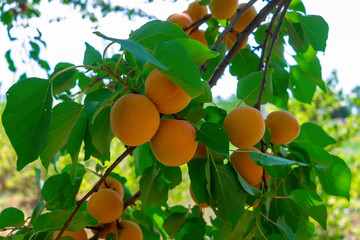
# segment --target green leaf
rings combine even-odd
[[[110,159],[110,143],[114,136],[111,129],[110,124],[110,114],[111,110],[110,107],[106,107],[100,112],[89,127],[91,135],[92,143],[97,150],[101,153],[101,155],[107,159]]]
[[[54,80],[53,78],[53,90],[54,94],[59,94],[74,87],[76,83],[73,79],[73,75],[76,73],[76,69],[72,69],[58,75]],[[50,75],[50,79],[58,72],[69,67],[75,66],[73,64],[67,63],[58,63],[55,67],[54,72]]]
[[[154,166],[145,169],[142,175],[140,181],[141,198],[142,202],[142,208],[149,207],[159,207],[163,205],[167,201],[168,197],[168,188],[166,183],[162,175],[163,173],[162,171]]]
[[[205,110],[203,108],[203,104],[202,104],[198,101],[196,99],[192,99],[185,109],[184,109],[178,113],[177,114],[182,118],[186,119],[189,122],[197,124],[206,114]]]
[[[162,69],[158,68],[163,74],[178,86],[182,89],[192,98],[199,96],[203,91],[203,86],[200,79],[200,73],[198,68],[193,61],[186,51],[182,44],[174,40],[173,41],[161,42],[156,45],[154,52],[154,56],[160,61],[165,63],[168,69]]]
[[[10,67],[8,67],[10,71],[15,72],[16,72],[16,68],[13,61],[11,57],[11,50],[8,50],[5,55],[5,57],[9,66]]]
[[[222,165],[210,164],[211,174],[211,193],[212,197],[211,202],[211,206],[214,211],[216,216],[223,220],[229,221],[234,228],[239,219],[242,215],[244,210],[244,206],[246,198],[246,192],[242,188],[238,180],[234,169],[228,165]]]
[[[325,192],[332,195],[344,197],[349,200],[350,196],[349,194],[351,185],[351,181],[352,177],[351,171],[345,162],[339,157],[333,156],[333,164],[327,167],[323,167],[317,166],[319,180]]]
[[[206,81],[202,81],[204,91],[203,89],[203,91],[201,95],[194,99],[200,102],[201,103],[208,103],[212,102],[212,93],[211,88],[208,82]]]
[[[281,96],[287,95],[287,90],[289,86],[290,82],[290,76],[288,71],[284,70],[284,68],[278,63],[273,63],[272,65],[274,70],[272,75],[272,79],[273,91],[274,96],[283,97]]]
[[[172,213],[169,217],[167,217],[163,224],[163,227],[167,233],[171,236],[173,236],[182,228],[185,223],[186,218],[187,214],[185,211],[185,213],[181,212],[174,212],[176,213]]]
[[[299,18],[301,26],[304,32],[304,36],[305,40],[311,44],[315,51],[325,51],[327,38],[328,38],[329,27],[325,20],[320,16],[314,15],[299,15]]]
[[[290,7],[288,8],[293,10],[302,12],[306,14],[306,10],[304,5],[301,0],[292,0],[289,6]]]
[[[308,59],[304,59],[307,57],[305,56],[297,55],[299,56],[294,56],[294,58],[297,62],[298,64],[297,66],[302,70],[302,74],[305,74],[307,78],[317,85],[325,92],[327,91],[326,88],[325,83],[322,79],[322,72],[321,65],[319,59],[315,56],[312,60]]]
[[[85,53],[84,56],[83,64],[85,65],[96,66],[100,66],[102,63],[102,57],[100,53],[93,47],[87,43],[85,43],[86,47]]]
[[[288,30],[287,32],[289,36],[289,42],[296,52],[305,52],[308,47],[308,43],[305,39],[303,29],[300,24],[298,14],[295,12],[288,12],[287,11],[286,16],[284,23],[288,25]]]
[[[167,68],[162,62],[158,60],[149,52],[141,45],[137,42],[132,40],[125,40],[108,37],[104,35],[99,32],[93,32],[97,35],[102,38],[119,43],[123,49],[124,49],[131,53],[135,58],[138,66],[140,70],[142,70],[145,64],[148,63],[158,67],[162,69],[167,70]]]
[[[185,234],[181,239],[184,240],[203,240],[206,232],[206,223],[203,218],[197,217],[199,218],[195,218],[194,217],[186,219],[185,226],[183,227]]]
[[[314,95],[316,88],[316,83],[309,77],[308,73],[303,70],[300,66],[296,65],[297,66],[291,66],[290,69],[290,88],[295,98],[300,101],[305,103],[309,103],[310,104]]]
[[[21,210],[11,207],[7,208],[5,208],[0,214],[0,230],[1,228],[10,227],[15,227],[23,225],[25,223],[24,214]]]
[[[330,136],[319,126],[314,123],[308,122],[301,125],[301,129],[299,134],[296,139],[293,140],[294,143],[313,144],[323,147],[325,147],[331,144],[335,144],[336,140]]]
[[[41,195],[43,199],[47,202],[47,209],[60,209],[65,210],[73,207],[76,201],[76,196],[80,187],[81,182],[82,178],[77,179],[74,185],[70,182],[70,176],[66,173],[61,173],[63,174],[54,175],[49,178],[45,181],[44,185],[41,191]]]
[[[113,92],[107,89],[102,88],[88,94],[87,95],[85,99],[84,104],[85,110],[90,121],[92,124],[98,113],[100,112],[105,108],[111,105],[112,101],[108,101],[113,98],[111,97],[115,94]]]
[[[68,210],[63,210],[61,211],[51,212],[43,214],[38,217],[33,224],[34,230],[35,234],[36,233],[61,230],[65,223],[71,215],[72,211]],[[77,231],[82,229],[87,226],[91,226],[95,225],[99,222],[93,218],[88,214],[83,213],[85,212],[78,212],[74,217],[71,222],[67,229],[67,230],[72,231]]]
[[[164,178],[166,179],[167,183],[169,189],[173,189],[177,186],[182,182],[182,173],[180,167],[169,167],[165,166],[161,169],[164,173]]]
[[[47,143],[40,155],[42,163],[45,168],[49,168],[48,167],[52,159],[58,151],[66,145],[69,138],[72,130],[83,109],[83,105],[70,101],[66,101],[61,103],[60,103],[54,107],[53,112],[51,119],[50,130],[47,139]]]
[[[227,114],[227,112],[223,109],[217,107],[209,106],[205,108],[206,114],[206,115],[204,118],[206,122],[219,124],[222,125],[223,125],[224,120]]]
[[[230,71],[231,75],[235,76],[239,79],[240,79],[250,74],[250,73],[257,72],[260,59],[259,58],[255,53],[252,53],[251,49],[247,47],[248,48],[242,49],[240,50],[238,54],[237,53],[231,62],[230,67]]]
[[[308,166],[308,164],[303,163],[287,159],[282,158],[268,154],[263,153],[259,152],[249,152],[249,154],[252,160],[258,165],[263,167],[270,176],[277,178],[282,178],[287,176],[291,170],[293,166]]]
[[[200,42],[196,40],[184,38],[180,39],[176,39],[176,41],[183,45],[184,48],[188,54],[197,66],[199,67],[206,61],[210,59],[216,58],[219,54],[218,52],[212,51],[203,44]]]
[[[46,143],[46,139],[49,131],[52,104],[51,87],[51,82],[45,79],[33,78],[29,78],[15,83],[7,92],[7,104],[2,116],[3,125],[8,136],[18,156],[17,165],[17,170],[20,170],[38,158]]]
[[[238,80],[237,91],[237,98],[243,100],[247,105],[251,106],[257,103],[259,96],[261,84],[263,79],[263,77],[264,71],[261,71],[257,72],[251,73],[246,76],[241,78]],[[262,96],[261,103],[262,104],[264,104],[270,101],[272,97],[272,93],[273,91],[272,86],[272,82],[271,77],[268,77],[265,85],[265,89]]]
[[[200,142],[206,146],[217,152],[226,155],[224,156],[229,156],[229,140],[227,132],[225,130],[222,125],[214,123],[203,123],[200,128],[201,129],[196,132],[196,141]]]
[[[290,195],[290,198],[297,203],[299,207],[303,212],[304,213],[310,216],[315,220],[326,230],[327,213],[326,208],[320,197],[314,192],[307,190],[299,189],[295,189],[297,190],[292,191]]]
[[[150,145],[150,142],[146,142],[146,143],[139,146],[134,150],[133,155],[134,159],[135,171],[136,177],[140,176],[146,168],[153,166],[155,162],[157,162],[156,158],[155,157],[152,152]]]
[[[129,39],[137,42],[146,48],[150,52],[154,50],[156,44],[161,41],[166,41],[173,40],[179,38],[188,38],[184,31],[176,25],[167,21],[154,20],[148,22],[132,33],[131,34]]]
[[[205,165],[207,161],[208,160],[204,158],[202,159],[193,159],[187,163],[189,176],[191,181],[191,187],[195,196],[196,200],[200,203],[208,203],[209,205],[210,201],[209,194],[206,187],[207,186],[206,171],[206,167]]]
[[[208,81],[213,74],[216,68],[221,62],[224,58],[226,53],[226,45],[223,43],[221,43],[217,50],[220,55],[218,57],[211,59],[210,60],[207,66],[205,71],[202,71],[201,76],[204,80]],[[217,35],[217,30],[219,29],[216,29],[216,33]]]

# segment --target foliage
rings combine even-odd
[[[305,8],[301,1],[271,0],[243,31],[237,34],[237,40],[230,50],[226,52],[224,43],[210,49],[195,40],[190,39],[179,26],[172,23],[155,20],[147,23],[130,34],[129,39],[116,39],[97,32],[98,37],[111,41],[102,54],[87,43],[83,64],[59,63],[48,79],[34,78],[21,79],[8,90],[6,107],[2,115],[3,126],[17,155],[17,170],[21,171],[30,164],[41,163],[44,172],[53,167],[56,171],[47,175],[41,188],[41,199],[28,220],[20,210],[8,207],[2,211],[0,217],[0,229],[12,230],[7,239],[19,238],[23,239],[52,237],[55,231],[67,229],[73,231],[88,227],[94,227],[99,223],[86,210],[87,198],[109,174],[122,182],[126,190],[124,198],[126,206],[120,219],[129,219],[140,226],[145,239],[251,239],[309,239],[314,235],[315,225],[319,224],[323,229],[327,229],[328,212],[320,193],[350,199],[351,171],[343,159],[328,150],[337,142],[321,126],[311,121],[303,122],[298,137],[288,144],[276,145],[270,143],[271,133],[267,130],[263,139],[256,146],[262,152],[250,152],[250,158],[258,165],[264,168],[261,186],[252,186],[236,172],[228,159],[231,153],[236,150],[229,142],[228,134],[222,125],[227,111],[212,104],[211,88],[224,72],[220,70],[230,64],[230,73],[238,78],[236,101],[259,109],[268,103],[280,108],[291,109],[292,98],[307,104],[313,103],[316,90],[328,91],[321,75],[321,66],[316,54],[325,51],[328,27],[322,16],[305,15]],[[162,164],[154,157],[149,142],[139,146],[127,146],[117,143],[123,151],[117,158],[111,150],[114,135],[110,127],[111,107],[116,100],[127,93],[144,94],[144,81],[153,68],[158,70],[189,95],[192,99],[189,105],[179,113],[169,115],[163,114],[162,119],[185,119],[196,127],[196,140],[207,148],[206,158],[192,159],[187,165],[188,173],[184,172],[184,167],[170,167]],[[212,213],[209,219],[197,205],[190,208],[182,205],[170,205],[171,191],[176,191],[179,185],[189,179],[197,201],[210,205]],[[208,27],[206,38],[209,43],[222,40],[222,33],[231,30],[225,21],[212,19],[205,23]],[[82,186],[86,185],[86,175],[90,172],[102,176],[78,203],[76,198]],[[295,65],[289,65],[284,56],[285,38],[295,51]],[[249,47],[239,50],[244,39],[252,32],[259,47],[252,52]],[[120,53],[107,58],[105,52],[113,45],[121,46]],[[64,167],[59,164],[60,156],[68,156],[72,161]],[[128,189],[127,179],[132,179],[135,173],[137,188]],[[112,171],[120,161],[121,171],[117,173]],[[98,159],[96,164],[88,164],[92,158]],[[271,20],[263,22],[269,14]],[[266,181],[266,173],[270,174],[270,179]]]

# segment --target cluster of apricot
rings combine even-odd
[[[263,167],[259,166],[250,158],[249,151],[260,151],[254,147],[264,136],[266,126],[269,128],[271,136],[271,143],[279,145],[289,143],[299,135],[300,127],[296,118],[290,113],[284,110],[271,112],[265,120],[259,110],[255,108],[247,106],[239,106],[231,111],[224,119],[224,127],[228,134],[230,142],[239,149],[231,153],[230,160],[236,171],[251,185],[258,189],[262,181]]]
[[[130,94],[124,95],[117,100],[113,106],[111,111],[110,120],[111,128],[116,137],[122,141],[125,145],[132,146],[137,146],[145,143],[149,141],[152,151],[157,159],[166,166],[179,166],[185,164],[191,159],[195,152],[197,147],[195,128],[188,122],[184,120],[172,119],[166,119],[160,120],[160,114],[174,114],[185,108],[189,103],[191,99],[189,95],[176,85],[157,69],[153,69],[147,77],[145,83],[145,95],[137,94]]]
[[[205,46],[209,46],[205,37],[205,31],[198,29],[198,26],[194,26],[194,28],[188,28],[192,24],[205,16],[208,12],[208,7],[200,5],[199,0],[195,0],[197,1],[191,3],[185,11],[181,13],[175,13],[169,16],[167,20],[168,21],[178,25],[179,26],[184,29],[188,29],[184,32],[188,34],[190,38],[202,42]],[[209,8],[212,15],[216,20],[228,19],[231,21],[235,17],[237,8],[241,8],[247,4],[243,3],[238,5],[238,0],[214,0],[209,4]],[[228,51],[232,47],[235,42],[237,38],[236,34],[244,30],[249,23],[253,20],[257,13],[254,7],[252,5],[239,19],[234,26],[233,31],[229,32],[225,37],[223,41],[224,41]],[[247,44],[247,40],[246,40],[240,48],[244,48]]]

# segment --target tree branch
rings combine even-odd
[[[82,198],[76,203],[76,207],[71,214],[61,230],[57,236],[55,240],[59,240],[61,236],[66,229],[70,224],[73,218],[78,211],[82,204],[89,198],[91,194],[98,191],[99,186],[103,183],[105,179],[113,170],[123,159],[134,151],[136,147],[128,147],[114,162],[105,172],[104,174],[91,190]]]
[[[135,201],[140,198],[141,194],[141,190],[138,191],[130,198],[126,201],[124,203],[124,207],[122,208],[126,209],[128,206],[135,205]]]
[[[240,49],[246,37],[250,35],[254,30],[257,27],[261,24],[272,10],[277,6],[285,0],[272,0],[264,7],[250,23],[242,32],[238,33],[237,34],[237,40],[229,51],[228,53],[223,60],[218,66],[213,74],[210,78],[208,82],[210,86],[211,87],[212,87],[216,84],[218,80],[222,75],[225,69],[230,63]]]
[[[210,14],[206,14],[205,16],[192,23],[192,24],[182,29],[185,31],[190,29],[194,27],[197,27],[204,23],[212,17],[212,15]]]

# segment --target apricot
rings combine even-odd
[[[195,22],[200,19],[204,17],[208,12],[207,8],[206,6],[202,6],[199,4],[199,0],[193,2],[189,5],[187,10],[186,12],[191,18],[193,22]]]
[[[179,26],[183,29],[186,27],[190,26],[193,22],[192,18],[186,13],[175,13],[171,15],[167,18],[167,21],[175,24]],[[191,30],[192,29],[189,29],[184,32],[188,34]]]
[[[198,143],[195,154],[194,155],[192,158],[207,158],[207,151],[206,146],[199,142]]]
[[[236,171],[251,185],[255,187],[259,187],[262,180],[263,171],[262,167],[257,165],[250,157],[249,153],[247,152],[233,152],[230,157],[230,160]],[[260,152],[259,150],[253,147],[251,147],[247,150],[252,151]]]
[[[203,203],[199,204],[199,203],[196,199],[192,189],[190,184],[190,193],[191,197],[196,204],[201,208],[206,208],[210,206],[206,203]]]
[[[121,97],[116,101],[111,110],[110,118],[110,122],[111,128],[115,136],[122,141],[125,145],[132,146],[137,146],[145,143],[153,137],[157,130],[159,126],[160,120],[160,116],[159,112],[154,104],[145,96],[138,94],[128,94]]]
[[[73,240],[86,240],[88,239],[86,231],[83,229],[77,231],[71,232],[73,231],[64,231],[61,237],[71,237],[75,239]],[[54,237],[55,239],[60,232],[58,231],[56,231],[54,235]]]
[[[260,141],[263,136],[265,132],[265,124],[264,120],[260,111],[255,108],[247,106],[239,106],[231,111],[225,118],[223,126],[228,134],[230,142],[235,146],[240,149],[247,149],[255,144]]]
[[[279,110],[281,111],[275,111],[270,113],[265,120],[266,125],[269,129],[271,134],[271,143],[279,145],[285,144],[290,142],[295,139],[298,135],[300,131],[300,126],[297,120],[292,114],[287,111],[283,110]]]
[[[208,5],[212,15],[215,19],[219,20],[223,19],[227,19],[231,17],[235,12],[237,8],[238,2],[238,0],[212,0],[212,2]]]
[[[230,50],[236,41],[237,39],[237,35],[236,37],[237,32],[228,32],[225,37],[223,41],[227,44],[226,45],[227,50]],[[240,49],[242,49],[246,47],[247,45],[248,38],[246,36],[246,38],[243,43]]]
[[[178,112],[185,108],[189,103],[191,101],[191,97],[184,91],[170,80],[158,70],[154,68],[147,77],[145,84],[145,94],[155,105],[160,113],[167,114],[173,114]]]
[[[104,181],[99,187],[99,189],[105,188],[109,188],[112,189],[119,194],[122,199],[124,195],[124,189],[121,183],[116,179],[111,177],[107,177]]]
[[[123,221],[119,221],[119,229],[117,237],[117,240],[142,240],[143,238],[142,230],[141,229],[136,223],[126,220],[121,220]]]
[[[197,30],[199,29],[195,30],[191,33],[190,34],[190,39],[193,39],[198,41],[202,43],[207,47],[208,47],[208,45],[207,41],[205,37],[205,31],[201,30]]]
[[[195,141],[196,137],[196,132],[193,126],[185,120],[166,119],[161,121],[160,126],[157,132],[154,137],[150,140],[150,144],[152,151],[157,159],[162,163],[167,166],[180,166],[186,163],[191,160],[195,153],[197,146],[198,142]]]
[[[255,17],[257,14],[257,13],[254,7],[252,6],[247,10],[245,12],[234,25],[234,29],[236,32],[240,32],[244,30]],[[241,8],[245,6],[247,4],[245,3],[241,3],[243,4],[239,4],[238,8]],[[236,13],[229,19],[232,21],[236,14]]]
[[[87,205],[87,209],[90,215],[94,218],[98,220],[103,223],[107,223],[112,222],[118,219],[122,213],[123,209],[123,201],[119,194],[113,190],[109,188],[103,188],[98,190],[98,192],[93,193],[90,198]]]

